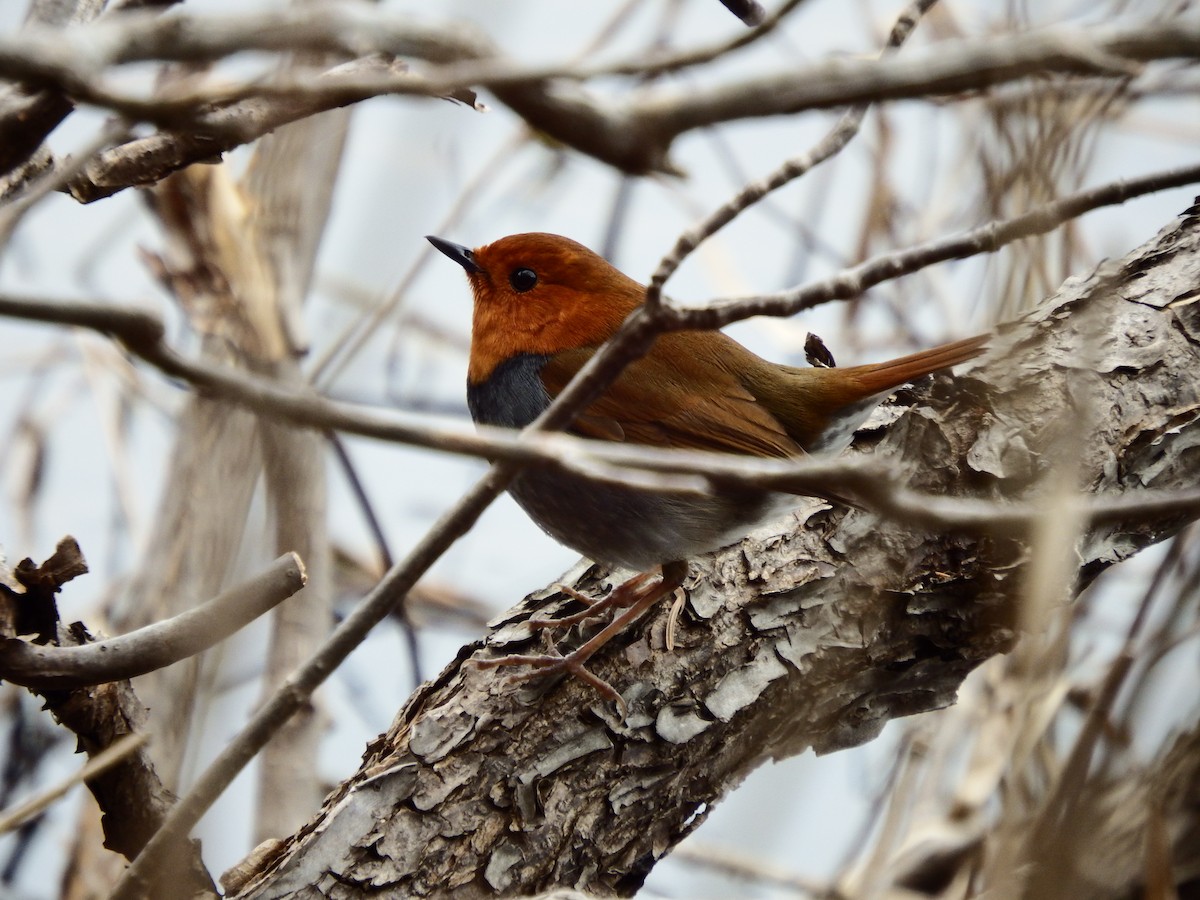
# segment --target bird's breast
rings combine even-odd
[[[594,561],[643,571],[660,563],[686,559],[723,547],[742,537],[760,523],[796,505],[795,497],[782,497],[751,490],[719,490],[712,493],[670,491],[592,481],[577,473],[533,466],[519,474],[509,486],[510,493],[537,524],[553,538]]]
[[[548,358],[544,355],[522,354],[506,360],[498,365],[487,379],[477,384],[468,383],[467,390],[468,407],[474,421],[479,424],[501,427],[523,428],[533,422],[549,405],[550,398],[540,378],[540,373]]]

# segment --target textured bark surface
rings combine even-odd
[[[823,753],[871,740],[889,719],[946,706],[969,670],[1015,642],[1030,547],[1014,540],[920,531],[866,512],[801,500],[796,514],[752,534],[741,544],[694,563],[673,651],[663,647],[669,604],[663,604],[594,658],[592,669],[622,692],[631,710],[624,722],[593,690],[571,679],[508,687],[502,675],[474,668],[467,660],[537,647],[523,623],[532,613],[562,614],[570,603],[552,590],[532,595],[409,700],[390,730],[368,747],[360,772],[329,796],[320,815],[274,854],[239,897],[352,897],[380,891],[397,896],[510,896],[569,886],[601,895],[632,895],[656,861],[703,820],[708,809],[761,763],[812,749]],[[886,458],[913,487],[939,494],[1005,499],[1056,496],[1067,477],[1093,493],[1195,485],[1200,472],[1198,409],[1200,223],[1193,211],[1129,257],[1069,283],[1025,319],[1001,330],[987,356],[964,376],[934,378],[881,412],[856,445]],[[1108,566],[1177,531],[1183,519],[1097,527],[1077,541],[1077,590]],[[608,583],[610,576],[594,567],[576,584],[586,591]]]

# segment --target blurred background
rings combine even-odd
[[[321,182],[329,196],[310,207],[306,235],[282,257],[296,284],[279,287],[290,378],[338,400],[465,420],[464,383],[472,301],[461,271],[423,241],[427,233],[472,246],[518,231],[561,232],[595,249],[644,282],[679,234],[745,186],[810,148],[837,122],[840,110],[732,122],[683,133],[670,150],[677,173],[632,177],[537,132],[485,90],[478,109],[454,100],[385,96],[306,120],[293,139],[242,147],[187,181],[83,204],[55,192],[28,211],[0,255],[0,292],[138,306],[162,314],[179,353],[223,358],[212,342],[239,342],[198,258],[253,218],[267,178],[291,159],[300,193]],[[300,525],[325,561],[334,618],[344,613],[486,470],[479,459],[342,436],[343,459],[318,436],[308,476],[269,471],[276,452],[227,452],[246,434],[197,410],[191,393],[93,333],[0,321],[0,546],[8,562],[45,559],[65,533],[78,539],[92,571],[62,592],[63,619],[117,633],[161,611],[145,599],[182,589],[191,567],[206,567],[214,588],[239,580],[274,558],[291,477],[314,489],[320,528]],[[760,769],[717,808],[699,831],[650,874],[644,897],[803,897],[837,883],[862,891],[906,863],[1020,820],[1079,731],[1080,703],[1106,674],[1165,551],[1156,547],[1109,573],[1041,637],[1020,650],[1039,679],[1013,687],[1013,657],[994,660],[969,678],[957,708],[893,723],[869,746],[817,759],[810,754]],[[1200,141],[1200,98],[1194,66],[1166,61],[1124,80],[1034,78],[966,96],[878,105],[844,152],[753,207],[697,250],[669,282],[666,293],[683,305],[805,284],[867,258],[1017,214],[1081,188],[1194,162]],[[1031,309],[1066,279],[1137,248],[1193,202],[1186,187],[1103,209],[992,255],[939,266],[792,319],[751,319],[728,330],[763,356],[802,365],[805,336],[818,333],[842,365],[878,359],[982,331]],[[382,624],[316,695],[321,788],[345,779],[421,678],[435,674],[496,615],[577,563],[504,497],[428,573],[402,615]],[[419,22],[477,31],[520,64],[593,65],[731,40],[747,29],[716,0],[515,0],[506,4],[386,2]],[[800,71],[823,60],[876,55],[902,6],[895,1],[799,2],[767,36],[705,64],[651,77],[609,76],[586,84],[600,98],[699,92],[758,73]],[[1195,727],[1198,678],[1191,583],[1196,544],[1185,533],[1152,613],[1155,639],[1138,645],[1139,675],[1122,696],[1123,752],[1111,771],[1164,754],[1177,733]],[[169,688],[145,686],[148,706],[179,705],[176,786],[187,786],[263,695],[269,623],[258,622],[208,654]],[[919,53],[941,42],[1016,33],[1045,26],[1136,25],[1197,14],[1191,3],[949,0],[932,8],[900,53]],[[26,827],[0,838],[0,884],[14,896],[100,895],[88,794],[78,789]],[[7,806],[78,767],[74,743],[21,688],[0,687],[0,795]],[[244,856],[262,835],[258,764],[246,771],[199,828],[207,863],[218,874]],[[79,108],[48,139],[59,158],[90,146],[108,121],[105,111]],[[240,54],[214,66],[209,78],[247,79],[276,65],[266,54]],[[24,1],[0,3],[0,33],[17,34],[29,10]],[[186,0],[189,14],[246,11],[250,1]],[[139,64],[115,76],[130,88],[173,76]],[[193,516],[228,526],[221,537],[185,530]],[[1021,716],[1037,705],[1036,728]]]

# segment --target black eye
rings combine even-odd
[[[520,293],[526,292],[532,289],[537,283],[537,276],[535,272],[528,268],[519,268],[512,271],[510,275],[510,283],[514,290]]]

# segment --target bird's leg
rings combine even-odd
[[[507,683],[516,683],[536,677],[558,673],[567,673],[592,686],[603,696],[614,701],[624,715],[628,712],[623,698],[611,685],[586,669],[583,664],[610,640],[638,618],[659,599],[672,593],[681,586],[687,575],[687,561],[674,561],[663,565],[661,581],[643,590],[640,596],[624,604],[626,609],[610,623],[579,647],[565,656],[512,654],[494,659],[473,661],[480,668],[494,668],[502,666],[529,665],[535,671],[510,677]]]
[[[583,604],[586,608],[581,612],[557,619],[538,618],[529,620],[527,624],[533,629],[543,629],[564,628],[594,618],[611,608],[624,608],[636,603],[639,598],[639,593],[647,581],[652,577],[652,573],[642,573],[629,579],[616,587],[606,596],[597,600],[567,585],[561,583],[555,586],[560,592]]]

